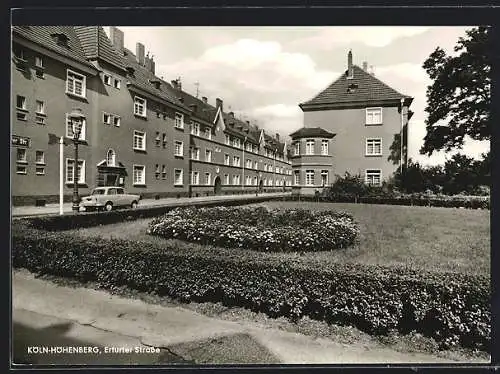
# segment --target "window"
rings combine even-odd
[[[227,154],[225,154],[224,157],[224,165],[230,165],[230,156]]]
[[[74,159],[66,159],[66,183],[74,183]],[[86,161],[78,159],[77,176],[77,183],[80,184],[84,184],[85,182],[85,162]]]
[[[175,126],[176,128],[183,129],[184,127],[184,115],[180,113],[175,113]]]
[[[191,159],[198,160],[199,160],[200,153],[200,149],[196,147],[192,148],[191,149]]]
[[[155,144],[158,148],[159,146],[160,148],[161,142],[160,132],[156,132],[155,143]]]
[[[226,145],[230,145],[231,138],[230,136],[226,134],[225,137],[225,143]]]
[[[252,184],[252,180],[251,176],[246,176],[245,179],[245,185],[250,185]]]
[[[107,113],[103,113],[103,123],[108,125],[111,124],[111,115]]]
[[[145,185],[145,166],[143,165],[133,165],[133,184],[136,185]]]
[[[26,98],[23,96],[17,95],[16,100],[16,108],[19,109],[26,110]]]
[[[255,175],[253,178],[253,185],[255,185],[256,187],[258,179]]]
[[[24,112],[17,112],[16,114],[16,118],[19,120],[26,121],[27,119],[27,114]]]
[[[306,185],[314,185],[314,170],[306,170]]]
[[[246,151],[251,152],[252,150],[252,144],[248,143],[246,143]]]
[[[167,136],[165,132],[164,134],[163,132],[162,137],[163,148],[166,148],[167,142]]]
[[[35,169],[35,174],[38,175],[45,175],[45,166],[36,166]]]
[[[240,185],[240,175],[233,175],[233,185]]]
[[[112,82],[112,77],[110,75],[104,74],[103,78],[104,84],[109,85],[107,86],[111,86]]]
[[[248,159],[246,161],[246,168],[251,169],[252,167],[252,161]]]
[[[225,185],[229,185],[230,183],[230,179],[228,174],[225,174],[224,177],[224,183]]]
[[[35,163],[38,164],[45,164],[44,153],[44,151],[37,150],[35,153]]]
[[[314,145],[315,141],[311,139],[310,139],[306,141],[306,154],[309,155],[313,155],[314,153]]]
[[[155,166],[155,178],[158,179],[160,178],[160,166],[161,165],[157,164]]]
[[[121,87],[121,80],[116,78],[114,80],[114,86],[116,89],[120,89]]]
[[[136,96],[135,98],[134,96],[134,114],[138,116],[145,117],[146,117],[147,111],[146,112],[147,104],[147,103],[145,99],[141,98]]]
[[[36,100],[36,113],[39,114],[45,114],[45,109],[44,102],[39,100]]]
[[[183,157],[183,142],[181,141],[175,141],[174,151],[174,155],[178,157]]]
[[[74,72],[68,69],[67,72],[66,93],[72,94],[81,97],[86,97],[86,77],[83,75]]]
[[[45,67],[44,66],[43,61],[43,57],[41,56],[35,56],[35,66],[41,68]]]
[[[27,150],[23,148],[18,148],[17,151],[17,156],[16,158],[17,162],[22,163],[26,163],[27,161]]]
[[[199,172],[197,171],[193,171],[192,174],[192,179],[191,183],[194,185],[199,185]]]
[[[196,122],[193,122],[191,128],[191,134],[194,135],[199,136],[200,132],[200,124]]]
[[[280,173],[280,171],[279,167],[275,167],[275,173],[278,174]]]
[[[16,169],[16,173],[19,174],[21,174],[26,175],[27,173],[27,169],[26,165],[17,165]]]
[[[107,166],[111,166],[113,167],[117,165],[115,165],[116,159],[116,154],[114,150],[113,149],[109,149],[106,156],[106,162]]]
[[[379,138],[373,138],[369,139],[366,139],[366,155],[368,156],[377,155],[382,155],[382,140]]]
[[[210,140],[211,140],[211,129],[210,127],[206,127],[205,130],[205,137]]]
[[[365,181],[368,185],[375,186],[380,186],[381,184],[381,170],[366,170],[365,175]]]
[[[328,145],[328,140],[322,140],[321,147],[321,155],[327,155],[329,154]]]
[[[74,135],[73,130],[73,126],[68,116],[68,114],[66,114],[66,137],[73,138]],[[79,138],[79,140],[85,140],[86,130],[86,120],[82,118],[83,123],[81,124],[81,128]]]
[[[164,165],[162,165],[162,179],[166,179],[166,166]]]
[[[113,122],[114,126],[119,127],[120,127],[121,121],[121,117],[115,115],[114,117],[113,115]]]
[[[241,147],[240,139],[238,138],[234,138],[233,141],[233,146],[239,148]]]
[[[146,133],[140,131],[134,130],[133,141],[133,149],[136,150],[140,150],[145,151],[146,149]]]
[[[211,183],[211,174],[207,172],[206,174],[205,172],[205,185],[210,185]]]
[[[366,108],[366,124],[369,125],[377,125],[382,124],[382,108]]]
[[[175,169],[174,172],[174,184],[177,185],[182,185],[183,183],[183,170],[181,169]]]
[[[328,184],[328,170],[322,170],[321,173],[321,182],[322,186],[327,186]]]
[[[212,151],[208,149],[206,149],[205,157],[205,161],[208,162],[212,162]]]
[[[233,166],[238,166],[239,168],[240,164],[240,157],[236,156],[233,156]]]
[[[258,146],[256,145],[253,146],[253,151],[254,153],[258,153]]]
[[[254,169],[257,170],[258,168],[258,163],[256,160],[254,163]]]
[[[294,145],[294,155],[300,155],[300,142],[296,142]]]

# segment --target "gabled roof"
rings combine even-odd
[[[99,26],[74,26],[75,32],[79,39],[85,55],[88,60],[101,59],[123,70],[125,69],[122,53],[116,50],[107,36],[103,28]]]
[[[317,138],[333,138],[336,134],[327,131],[320,127],[304,127],[300,129],[289,135],[293,139],[297,139],[306,137]]]
[[[353,78],[348,80],[347,73],[342,74],[339,78],[318,94],[314,98],[299,105],[302,109],[308,109],[308,106],[318,106],[332,104],[367,103],[371,102],[390,101],[404,99],[410,100],[411,103],[412,98],[402,94],[390,87],[370,73],[353,64]]]
[[[12,33],[50,50],[58,54],[69,58],[94,69],[97,70],[87,59],[84,53],[78,37],[74,30],[74,27],[68,26],[12,26]],[[64,34],[68,39],[67,47],[58,44],[52,35],[55,34]]]

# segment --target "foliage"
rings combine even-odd
[[[305,210],[271,210],[261,207],[245,207],[235,208],[218,207],[214,208],[178,208],[152,221],[149,228],[148,233],[165,238],[171,238],[229,248],[241,248],[264,251],[321,251],[348,247],[354,243],[359,231],[351,215],[345,212],[334,212],[330,211],[316,212]]]
[[[110,240],[75,237],[69,233],[55,233],[24,228],[17,222],[13,229],[12,263],[15,268],[25,268],[38,274],[51,274],[76,278],[81,281],[95,281],[106,288],[125,286],[144,292],[153,292],[187,301],[201,301],[222,302],[228,306],[243,306],[275,317],[284,316],[294,320],[306,316],[331,323],[352,325],[371,334],[385,334],[396,329],[403,332],[416,331],[436,339],[445,347],[458,345],[490,351],[491,333],[490,286],[488,277],[464,274],[417,271],[404,267],[344,264],[331,267],[308,266],[298,258],[284,262],[280,257],[256,257],[252,251],[240,253],[236,256],[220,255],[216,252],[203,254],[175,248],[175,243],[159,244],[121,240]]]
[[[468,136],[475,140],[489,140],[491,136],[491,119],[490,115],[491,95],[491,52],[493,47],[489,41],[489,27],[478,27],[467,31],[466,37],[460,38],[454,49],[458,56],[448,56],[444,50],[439,47],[424,62],[423,67],[433,82],[427,89],[427,106],[425,110],[428,114],[426,121],[426,128],[427,132],[420,153],[430,155],[435,151],[444,150],[449,151],[464,144],[464,138]]]

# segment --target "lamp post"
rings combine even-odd
[[[78,183],[78,147],[79,139],[85,117],[83,114],[81,109],[76,108],[67,116],[70,122],[73,133],[74,153],[73,178],[73,188],[72,209],[75,213],[79,211],[79,206]]]

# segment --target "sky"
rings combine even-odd
[[[454,54],[453,48],[469,27],[362,27],[358,26],[340,27],[258,27],[180,26],[158,27],[117,27],[124,32],[124,46],[135,53],[137,41],[143,43],[147,52],[155,57],[156,75],[168,81],[181,77],[182,89],[198,97],[206,96],[211,104],[215,106],[215,98],[223,99],[225,111],[233,111],[237,117],[255,123],[270,133],[277,133],[286,138],[289,134],[303,126],[303,114],[298,105],[310,99],[328,86],[346,70],[348,50],[352,50],[354,64],[360,66],[366,61],[376,77],[401,93],[415,98],[410,108],[414,113],[409,125],[409,156],[424,165],[443,164],[453,153],[462,152],[476,159],[489,150],[489,142],[479,142],[468,139],[462,149],[448,153],[435,151],[431,157],[418,154],[425,135],[426,103],[426,88],[432,83],[422,66],[427,57],[439,46],[449,54]]]

